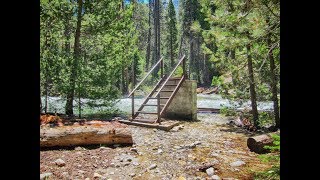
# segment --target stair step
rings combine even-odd
[[[177,84],[167,84],[164,86],[177,86]],[[162,85],[161,84],[161,86],[162,86]]]
[[[142,106],[157,106],[157,104],[142,104]],[[160,106],[164,106],[166,104],[160,104]]]
[[[173,90],[161,90],[161,92],[173,92]],[[158,92],[158,90],[155,91]]]
[[[180,80],[182,78],[180,77],[172,77],[174,78],[170,78],[169,81],[172,80]]]
[[[154,123],[155,121],[155,119],[144,119],[136,118],[132,121],[145,122],[150,123]]]
[[[137,111],[137,113],[146,114],[159,114],[156,112],[151,112],[141,111]]]
[[[157,97],[148,97],[148,99],[157,99]],[[169,97],[160,97],[160,99],[169,99]]]

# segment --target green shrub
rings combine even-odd
[[[237,114],[235,109],[228,107],[223,107],[220,109],[220,113],[223,115],[228,116],[236,116]]]
[[[214,86],[221,86],[223,81],[222,80],[219,76],[213,76],[211,85]]]

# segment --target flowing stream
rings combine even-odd
[[[250,101],[245,102],[240,105],[238,102],[233,102],[223,98],[218,94],[209,94],[211,95],[203,94],[197,94],[197,108],[215,108],[219,109],[223,107],[234,107],[237,109],[242,109],[248,107],[250,110]],[[48,97],[48,112],[65,113],[64,107],[66,102],[64,98],[56,97]],[[131,98],[121,98],[114,104],[113,108],[119,108],[122,112],[130,114],[131,112],[131,102],[132,102]],[[107,108],[91,108],[85,105],[88,99],[80,99],[84,105],[82,106],[83,110],[82,109],[82,114],[86,114],[95,113]],[[258,102],[258,110],[272,110],[273,106],[272,102]],[[134,102],[135,109],[136,111],[145,99],[142,97],[135,97]],[[75,100],[74,105],[75,105],[74,109],[74,113],[77,114],[78,112],[78,104]],[[155,107],[145,107],[145,110],[155,110]],[[150,100],[149,102],[150,104],[154,103],[155,104],[157,100]],[[44,107],[45,98],[42,97],[42,102]]]

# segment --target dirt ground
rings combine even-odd
[[[250,152],[246,144],[247,138],[254,135],[241,128],[235,127],[227,124],[228,119],[218,114],[197,116],[200,121],[196,122],[183,122],[176,128],[168,132],[160,130],[128,125],[132,132],[134,142],[133,146],[121,146],[117,145],[106,147],[102,146],[86,147],[78,147],[70,149],[40,150],[40,174],[47,173],[53,173],[46,179],[110,179],[114,180],[119,179],[142,179],[161,179],[165,180],[178,179],[198,180],[206,179],[210,179],[205,169],[200,167],[213,167],[215,176],[216,174],[222,179],[237,179],[246,180],[253,179],[253,172],[264,170],[272,166],[270,164],[261,162],[257,154]],[[230,165],[236,161],[243,161],[245,164],[238,166]],[[63,165],[59,166],[54,162],[58,159],[64,160]]]

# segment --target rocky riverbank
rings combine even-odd
[[[246,140],[253,134],[243,129],[228,125],[228,119],[218,114],[212,114],[210,115],[198,116],[199,122],[185,122],[168,132],[160,130],[133,126],[129,126],[132,132],[134,145],[123,147],[116,145],[109,147],[77,147],[73,149],[57,150],[48,150],[40,152],[40,177],[51,179],[140,179],[218,179],[253,179],[253,172],[263,170],[271,166],[270,164],[262,163],[256,154],[247,149]]]

